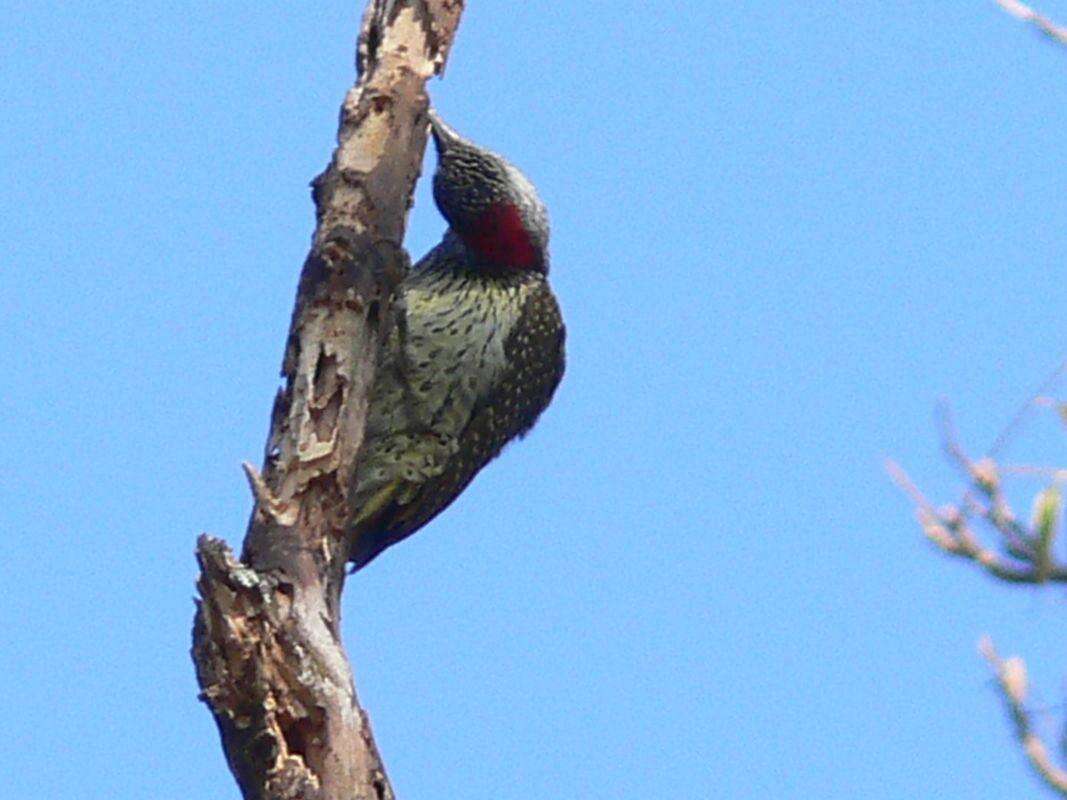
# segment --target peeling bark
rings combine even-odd
[[[255,502],[240,561],[223,541],[202,535],[196,548],[200,571],[192,653],[203,698],[215,716],[227,760],[245,798],[322,800],[394,798],[366,716],[358,704],[351,670],[340,640],[340,601],[350,543],[348,488],[359,451],[379,349],[392,323],[395,291],[409,264],[400,242],[427,138],[425,81],[442,72],[462,10],[462,0],[371,0],[363,19],[357,54],[358,81],[342,103],[337,147],[326,170],[312,183],[317,223],[311,249],[303,267],[282,367],[284,386],[275,399],[263,470],[244,464]]]

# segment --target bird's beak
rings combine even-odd
[[[461,138],[457,132],[445,123],[441,119],[433,109],[428,109],[428,115],[433,137],[439,156],[443,154],[448,148],[461,140]]]

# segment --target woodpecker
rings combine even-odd
[[[430,124],[437,157],[432,196],[449,227],[441,241],[414,266],[400,288],[399,321],[383,352],[371,393],[364,441],[352,486],[351,505],[355,512],[353,545],[349,559],[358,571],[388,547],[414,533],[451,504],[477,474],[508,442],[529,432],[550,401],[563,375],[565,330],[557,301],[548,283],[548,214],[529,179],[503,158],[463,138],[431,111]]]

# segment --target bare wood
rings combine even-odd
[[[1048,37],[1062,44],[1067,44],[1067,28],[1055,23],[1029,6],[1017,0],[996,0],[997,4],[1009,14],[1032,25]]]
[[[1047,746],[1034,729],[1030,713],[1024,704],[1029,687],[1025,664],[1022,659],[1016,657],[1001,659],[990,638],[984,638],[978,648],[993,669],[1001,696],[1004,701],[1014,726],[1016,736],[1030,764],[1047,786],[1062,796],[1067,797],[1067,771],[1053,762]]]
[[[392,324],[394,294],[408,263],[400,242],[426,142],[426,80],[442,71],[463,9],[463,0],[370,0],[359,36],[356,85],[348,92],[341,110],[337,147],[327,168],[313,183],[317,223],[311,249],[303,267],[282,368],[285,384],[275,400],[263,471],[244,465],[255,503],[239,562],[223,541],[202,535],[196,551],[201,570],[192,652],[203,698],[214,713],[227,759],[245,798],[320,800],[394,798],[366,716],[359,705],[340,633],[340,601],[350,544],[348,488],[363,435],[369,388],[373,381],[379,349]]]

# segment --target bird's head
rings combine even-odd
[[[438,165],[433,178],[433,191],[435,202],[451,228],[486,268],[497,270],[529,270],[547,273],[549,228],[546,210],[531,182],[516,168],[499,155],[479,147],[461,136],[430,110],[431,130],[438,156]]]

